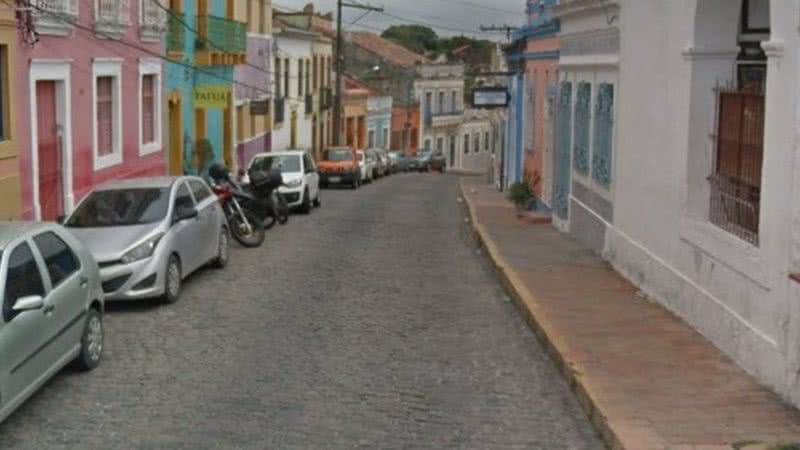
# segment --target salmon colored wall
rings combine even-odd
[[[543,168],[544,142],[545,106],[548,83],[555,83],[557,79],[558,58],[551,59],[531,59],[526,61],[525,68],[528,80],[536,80],[535,90],[536,94],[534,109],[535,119],[532,121],[535,127],[534,134],[534,148],[526,148],[525,161],[525,171],[531,175],[537,173],[541,180],[533,186],[536,196],[542,195],[544,173]],[[526,53],[539,53],[550,52],[558,50],[560,45],[558,36],[536,40],[528,40],[526,47]],[[526,119],[530,125],[532,120]]]
[[[393,132],[404,132],[408,116],[409,108],[411,113],[411,124],[412,136],[415,129],[418,137],[420,122],[420,113],[419,106],[417,105],[411,107],[399,106],[394,106],[392,113],[392,124],[391,128]],[[410,139],[410,153],[415,154],[418,148],[418,139]],[[398,149],[402,151],[406,149]]]
[[[75,28],[71,37],[62,37],[41,34],[38,42],[32,46],[17,44],[15,79],[17,121],[15,128],[20,148],[20,170],[22,177],[23,217],[33,218],[33,175],[31,147],[31,121],[29,77],[29,67],[32,59],[69,60],[71,65],[71,92],[73,192],[75,204],[95,185],[113,179],[162,174],[166,174],[166,162],[162,151],[139,157],[139,57],[152,58],[149,54],[106,39],[98,39],[94,32]],[[96,172],[93,167],[92,68],[92,58],[122,58],[122,127],[123,161],[119,164]],[[140,40],[138,27],[139,1],[130,1],[131,24],[122,40],[157,54],[165,53],[163,42],[149,43]],[[89,29],[93,27],[93,2],[81,1],[79,23]],[[168,134],[165,128],[162,132],[162,142]],[[166,105],[162,105],[162,112],[166,115]],[[162,68],[162,87],[165,74]]]

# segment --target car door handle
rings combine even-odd
[[[47,315],[53,312],[55,308],[55,305],[51,304],[47,305],[43,308],[43,313]]]
[[[88,285],[88,278],[85,276],[81,276],[80,279],[80,284],[81,288],[86,288]]]

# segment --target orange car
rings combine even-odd
[[[362,182],[357,152],[353,149],[348,147],[333,147],[326,150],[323,154],[322,159],[318,163],[318,168],[320,179],[320,184],[323,188],[329,185],[350,185],[353,189],[357,189]]]

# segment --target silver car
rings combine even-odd
[[[160,297],[171,304],[180,297],[182,279],[210,262],[218,267],[225,267],[229,256],[229,239],[226,220],[217,198],[201,178],[190,176],[118,180],[99,186],[84,198],[65,222],[65,226],[87,246],[98,262],[107,300],[131,300]]]
[[[53,224],[7,222],[0,225],[0,298],[2,302],[2,316],[0,320],[0,422],[4,419],[54,375],[67,364],[74,361],[83,369],[90,370],[99,364],[103,348],[103,321],[104,299],[97,263],[84,245],[60,226]]]

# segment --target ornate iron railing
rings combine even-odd
[[[199,34],[196,46],[199,50],[217,51],[229,53],[244,53],[246,50],[247,37],[246,36],[246,24],[234,20],[213,16],[207,15],[198,17],[198,26]]]
[[[185,20],[185,14],[173,13],[168,14],[167,27],[167,35],[166,46],[168,52],[181,53],[185,51],[185,39],[186,29],[183,23]]]

